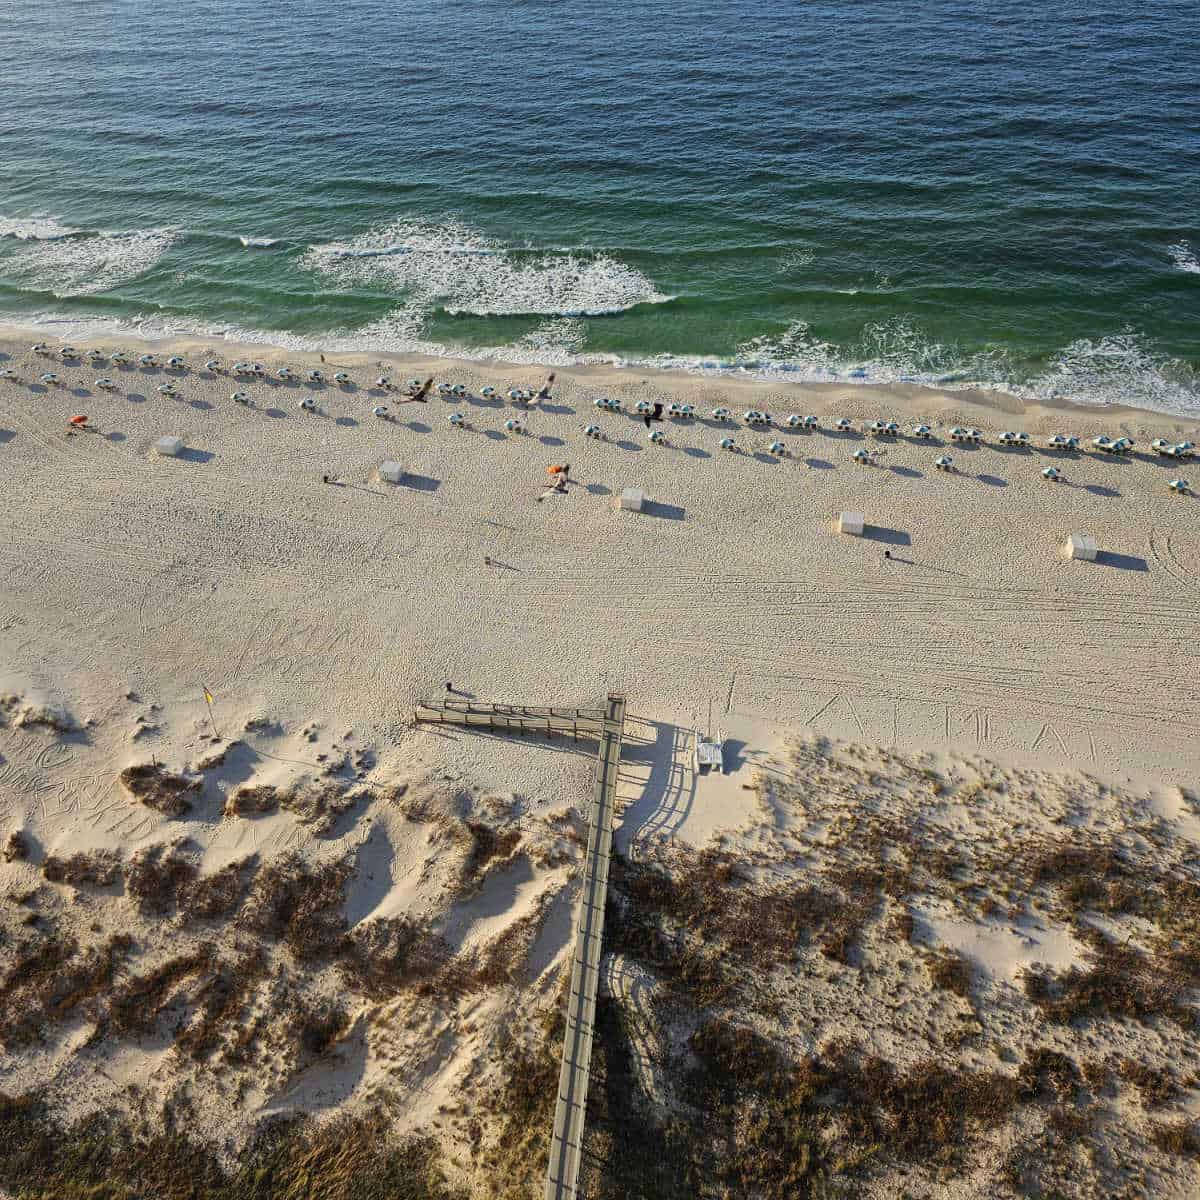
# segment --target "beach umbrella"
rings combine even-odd
[[[88,415],[79,414],[72,416],[69,420],[69,424],[76,427],[86,426],[88,421]]]
[[[31,352],[37,355],[45,356],[45,355],[49,354],[49,347],[47,343],[43,342],[37,342],[31,348]]]
[[[729,437],[724,437],[719,442],[719,447],[725,450],[731,451],[736,450],[736,444],[733,438]]]

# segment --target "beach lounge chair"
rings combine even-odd
[[[31,348],[31,352],[36,355],[43,356],[49,355],[50,351],[48,344],[44,342],[37,342]]]
[[[1111,452],[1112,446],[1112,439],[1104,435],[1099,435],[1091,440],[1091,445],[1095,448],[1104,452]]]
[[[158,366],[158,359],[152,354],[144,354],[138,357],[138,365],[145,368],[151,368]]]
[[[962,427],[954,426],[949,432],[950,439],[955,442],[963,442],[968,440],[968,430]]]
[[[44,384],[53,386],[59,384],[59,378],[57,374],[53,372],[45,372],[40,377],[40,382]]]
[[[1052,466],[1044,469],[1041,473],[1043,478],[1049,481],[1062,481],[1064,477],[1058,468]]]
[[[797,414],[790,414],[785,420],[784,424],[790,428],[796,428],[800,426],[802,422],[802,418]]]
[[[388,419],[389,415],[389,408],[385,405],[378,405],[373,407],[372,414],[376,417],[382,419]]]
[[[110,361],[115,365],[126,365],[129,361],[129,356],[124,352],[119,350],[114,352],[110,355]]]
[[[485,399],[491,399],[495,397],[497,393],[496,389],[490,386],[486,386],[481,389],[480,396]]]
[[[65,345],[60,348],[59,354],[63,360],[74,359],[78,357],[78,353],[75,348],[69,345]]]
[[[853,461],[862,465],[869,465],[872,461],[872,455],[864,449],[860,448],[854,451],[852,455]]]
[[[333,383],[340,385],[345,385],[351,381],[349,374],[345,372],[336,372],[333,376]]]
[[[283,366],[276,371],[276,377],[279,381],[286,382],[293,380],[295,377],[294,373],[288,366]]]
[[[683,416],[683,405],[677,402],[671,402],[667,408],[667,416],[676,418]]]
[[[951,456],[944,455],[935,459],[933,463],[934,467],[938,470],[950,472],[954,470],[953,465],[953,460]]]
[[[649,441],[653,444],[664,444],[666,441],[666,437],[665,432],[658,430],[653,430],[649,436]]]
[[[8,381],[17,381],[19,377],[16,371],[10,368],[6,368],[0,371],[0,379]],[[99,386],[99,380],[96,385]]]
[[[726,407],[716,407],[711,412],[712,418],[717,421],[727,421],[731,419],[733,415],[731,410]]]
[[[186,360],[180,356],[172,356],[167,359],[165,364],[168,369],[177,370],[186,369]]]
[[[313,369],[306,373],[305,380],[311,384],[319,384],[323,382],[324,376],[319,370]]]
[[[215,359],[209,359],[204,364],[204,369],[211,373],[218,373],[221,369],[222,365],[220,361]]]
[[[914,438],[923,439],[929,439],[933,434],[930,426],[922,424],[918,424],[912,428],[911,434]]]
[[[767,446],[767,452],[772,455],[779,457],[787,456],[787,448],[784,442],[778,441],[774,441]]]
[[[466,423],[465,416],[459,412],[454,412],[449,415],[448,420],[451,425],[455,427],[465,427]]]
[[[229,398],[234,402],[240,404],[248,404],[250,399],[249,393],[242,391],[234,391]]]
[[[160,395],[167,397],[172,398],[178,395],[178,393],[174,386],[168,383],[160,386],[157,389]]]
[[[522,421],[519,417],[508,418],[504,423],[504,429],[510,433],[519,434],[524,432],[524,425]]]
[[[639,400],[635,406],[635,412],[640,415],[648,414],[653,412],[654,406],[652,402],[645,400]]]
[[[968,428],[966,435],[967,440],[976,444],[981,444],[984,439],[982,431],[976,428]]]
[[[818,428],[819,424],[818,418],[814,415],[805,415],[801,423],[802,428],[809,432]]]
[[[718,444],[721,449],[732,451],[736,451],[736,444],[733,438],[729,437],[725,437],[720,440]]]
[[[835,424],[835,429],[840,432],[849,432],[852,428],[852,421],[847,418],[839,418]]]
[[[603,432],[600,426],[595,424],[590,424],[584,427],[585,436],[602,441],[604,438]]]
[[[1169,481],[1168,485],[1169,489],[1178,494],[1187,494],[1190,490],[1189,484],[1187,480],[1181,478],[1177,478]]]
[[[85,356],[89,362],[94,363],[103,359],[104,356],[102,352],[95,348],[92,348],[87,351]]]
[[[308,412],[312,412],[316,410],[316,401],[311,397],[304,397],[299,402],[298,407],[302,410]]]
[[[864,433],[874,436],[878,436],[884,433],[886,429],[886,423],[880,420],[872,420],[864,423],[863,428]]]

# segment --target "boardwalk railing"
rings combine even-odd
[[[582,896],[576,927],[563,1049],[545,1189],[545,1200],[576,1200],[586,1113],[596,998],[598,987],[617,780],[624,727],[625,697],[609,693],[604,710],[545,708],[453,701],[419,706],[413,715],[416,722],[504,730],[522,734],[561,735],[600,740],[588,824],[588,836]]]

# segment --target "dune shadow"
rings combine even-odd
[[[864,538],[890,545],[906,546],[911,545],[911,538],[907,532],[892,528],[873,525],[865,525],[863,532]]]

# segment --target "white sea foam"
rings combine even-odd
[[[25,241],[55,241],[76,236],[81,231],[63,224],[53,217],[31,218],[12,218],[0,215],[0,238],[9,238]]]
[[[1096,405],[1120,405],[1190,416],[1200,415],[1200,385],[1185,364],[1158,353],[1147,339],[1134,331],[1127,330],[1119,334],[1100,339],[1079,339],[1064,349],[1050,368],[1020,388],[1019,393],[1035,399],[1066,399]]]
[[[346,242],[310,247],[300,262],[342,288],[378,288],[452,315],[505,316],[509,315],[580,316],[618,313],[636,305],[669,301],[641,272],[608,256],[578,251],[529,250],[505,246],[455,221],[436,224],[399,221]]]
[[[1168,247],[1168,251],[1176,268],[1187,273],[1200,274],[1200,261],[1196,253],[1188,242],[1182,240]]]
[[[747,340],[730,359],[668,354],[626,359],[611,353],[586,351],[586,322],[576,318],[550,318],[508,345],[464,346],[432,341],[426,328],[428,313],[421,304],[408,304],[358,328],[311,335],[213,324],[197,320],[163,318],[161,314],[122,320],[103,318],[47,315],[34,319],[24,314],[0,315],[0,324],[45,327],[66,340],[113,338],[131,334],[149,339],[196,336],[303,351],[415,354],[421,356],[567,367],[575,363],[672,370],[717,377],[732,375],[770,381],[868,386],[907,382],[952,391],[984,387],[1030,401],[1051,399],[1092,406],[1122,405],[1192,417],[1200,416],[1200,379],[1184,364],[1160,354],[1145,337],[1129,331],[1108,338],[1073,342],[1036,379],[1015,380],[1004,352],[994,351],[964,357],[928,338],[910,321],[894,320],[867,327],[858,345],[848,350],[815,337],[805,323],[797,322],[781,334]]]
[[[46,291],[63,298],[93,295],[107,291],[147,272],[157,263],[176,238],[178,233],[169,229],[131,232],[99,232],[78,236],[61,236],[52,240],[38,240],[0,260],[0,273],[28,288]]]
[[[239,240],[242,246],[248,248],[269,248],[278,244],[281,239],[275,238],[257,237],[239,236]]]

